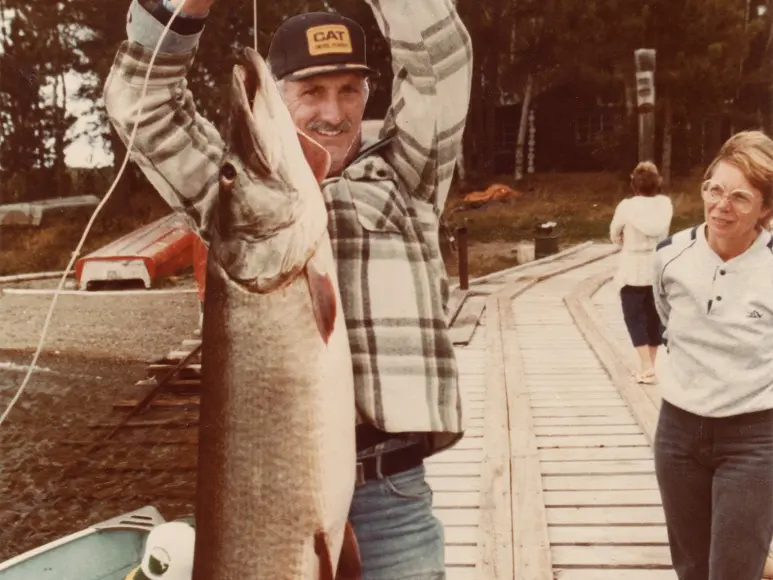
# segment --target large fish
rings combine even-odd
[[[355,483],[355,407],[351,357],[327,225],[327,215],[319,184],[331,165],[328,153],[318,144],[296,130],[267,65],[255,50],[247,48],[232,74],[231,106],[217,202],[213,215],[214,231],[208,257],[202,340],[202,383],[193,580],[328,580],[360,577],[359,553],[347,518]],[[246,251],[247,260],[235,260]]]

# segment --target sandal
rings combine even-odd
[[[635,372],[634,377],[637,383],[642,384],[653,384],[657,382],[657,380],[654,369],[651,369],[645,372]]]

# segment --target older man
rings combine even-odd
[[[462,140],[469,100],[472,60],[470,38],[450,0],[367,0],[390,46],[394,76],[391,105],[378,138],[368,143],[360,131],[369,90],[365,35],[359,24],[333,13],[307,13],[285,20],[272,39],[268,60],[296,126],[328,149],[333,163],[323,186],[354,366],[357,408],[358,483],[349,515],[361,550],[365,579],[444,579],[444,537],[442,524],[431,513],[431,491],[425,479],[424,459],[456,443],[464,430],[454,350],[446,326],[448,283],[438,244],[438,219],[445,203]],[[223,141],[214,126],[197,114],[185,78],[214,0],[187,0],[180,17],[174,20],[156,58],[132,157],[171,207],[186,214],[205,243],[209,240]],[[152,53],[179,0],[134,0],[129,10],[128,39],[119,49],[104,94],[108,114],[121,137],[127,142]]]

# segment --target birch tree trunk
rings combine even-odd
[[[528,76],[522,104],[521,115],[516,146],[515,157],[515,173],[514,177],[517,182],[523,178],[524,170],[524,148],[526,137],[528,121],[528,114],[532,98],[533,86],[534,82],[533,73]]]

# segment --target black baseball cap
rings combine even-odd
[[[273,35],[268,54],[268,62],[274,75],[278,79],[296,80],[318,74],[342,71],[360,71],[368,75],[375,73],[367,64],[365,35],[362,27],[352,20],[335,13],[321,12],[310,12],[291,17],[283,22]]]

